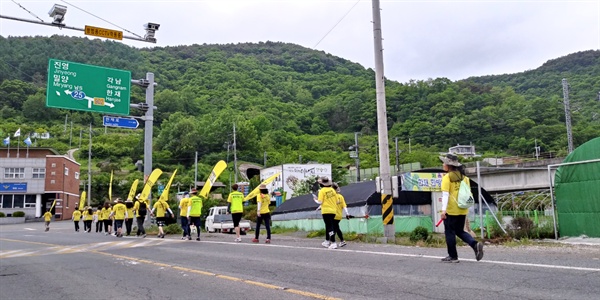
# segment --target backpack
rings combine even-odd
[[[468,177],[464,176],[466,177],[461,181],[458,193],[457,201],[458,203],[458,207],[462,209],[465,209],[469,208],[474,205],[474,199],[469,184],[464,180]]]
[[[141,201],[140,202],[138,210],[138,215],[141,217],[145,217],[147,213],[147,206],[145,202]]]

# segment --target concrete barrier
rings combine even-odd
[[[2,217],[4,218],[0,218],[0,225],[7,224],[16,224],[25,223],[25,217]]]

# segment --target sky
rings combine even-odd
[[[389,79],[405,83],[414,80],[444,77],[454,81],[476,76],[516,73],[537,68],[547,61],[580,51],[600,49],[600,0],[565,1],[533,0],[467,0],[461,1],[411,0],[380,0],[383,40],[384,74]],[[373,18],[372,0],[190,0],[186,1],[92,0],[85,1],[41,0],[0,0],[0,15],[34,20],[38,20],[19,6],[19,4],[46,22],[51,22],[48,12],[55,3],[68,6],[64,24],[82,29],[85,25],[114,29],[123,28],[141,36],[145,34],[143,24],[151,22],[160,24],[155,44],[124,39],[123,43],[137,48],[200,44],[255,43],[269,41],[292,43],[331,54],[360,64],[368,68],[374,68]],[[83,32],[4,19],[0,18],[0,36],[64,35],[86,37]],[[125,36],[134,36],[125,31]]]

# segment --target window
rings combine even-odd
[[[15,194],[14,197],[13,208],[23,208],[24,206],[24,195],[19,195]]]
[[[1,205],[2,203],[2,208],[12,208],[12,199],[13,195],[3,195]]]
[[[79,177],[80,173],[79,172],[75,172],[75,179],[79,179]]]
[[[51,176],[55,176],[56,174],[56,172],[52,171],[51,174]]]
[[[6,179],[15,179],[24,178],[24,168],[5,168],[4,177]]]
[[[56,163],[52,163],[51,166],[52,168],[56,167]]]
[[[36,202],[36,195],[25,195],[25,203],[24,207],[27,208],[35,208]]]
[[[45,168],[33,168],[32,174],[32,178],[37,179],[41,179],[45,178]]]
[[[55,180],[51,180],[50,182],[51,184],[55,184]]]
[[[69,169],[68,168],[64,168],[64,175],[67,176],[68,176],[69,172]]]

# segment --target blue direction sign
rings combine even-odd
[[[109,116],[103,116],[103,126],[116,127],[125,128],[136,129],[139,125],[138,121],[135,119],[129,118],[125,118]]]

